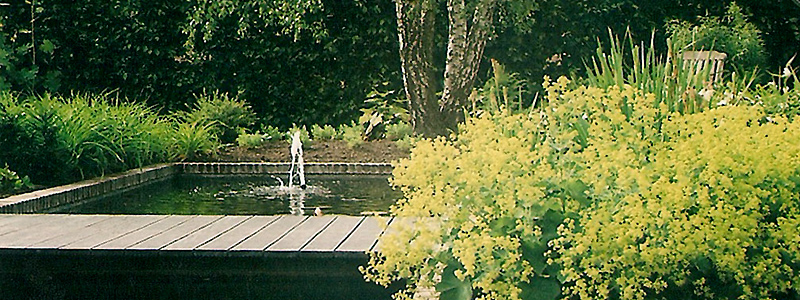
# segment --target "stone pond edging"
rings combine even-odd
[[[98,196],[113,192],[124,190],[153,181],[161,180],[179,174],[222,175],[273,174],[288,174],[291,163],[246,163],[176,163],[160,164],[131,170],[98,178],[12,196],[7,198],[0,199],[0,213],[35,213],[57,206],[80,202]],[[345,175],[391,175],[392,165],[387,163],[305,163],[304,168],[306,174]]]

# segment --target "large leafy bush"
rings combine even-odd
[[[740,6],[733,2],[722,18],[711,16],[700,17],[697,25],[688,22],[674,21],[667,25],[673,47],[679,51],[688,50],[713,50],[727,53],[729,65],[734,67],[726,69],[741,72],[758,68],[765,69],[767,55],[760,30],[746,19],[747,17]]]
[[[255,123],[256,117],[252,109],[248,104],[234,96],[232,97],[227,94],[216,91],[209,93],[205,92],[195,97],[198,99],[189,111],[181,112],[177,114],[180,119],[186,123],[202,125],[207,125],[222,143],[231,143],[235,142],[238,136]]]
[[[368,279],[384,284],[404,277],[412,287],[436,287],[443,299],[467,299],[474,296],[496,299],[532,299],[577,298],[646,299],[667,297],[763,299],[797,295],[799,250],[796,232],[800,215],[800,149],[791,142],[798,139],[798,125],[780,116],[769,116],[756,106],[713,107],[693,114],[675,112],[652,95],[626,84],[601,88],[580,86],[561,79],[547,84],[547,102],[541,110],[528,115],[487,116],[471,120],[453,140],[419,141],[409,160],[401,161],[395,169],[393,183],[403,189],[407,197],[392,209],[398,220],[414,226],[397,226],[380,240],[381,250],[364,270]]]

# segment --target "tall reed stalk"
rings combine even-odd
[[[746,84],[726,85],[714,81],[710,68],[697,69],[693,61],[684,61],[680,52],[670,47],[665,55],[656,54],[652,35],[648,46],[634,42],[630,34],[626,34],[623,40],[627,42],[627,48],[621,40],[609,30],[610,44],[608,52],[600,45],[591,61],[591,65],[586,64],[587,74],[587,80],[590,85],[605,88],[616,85],[621,87],[626,84],[634,86],[646,92],[654,94],[656,99],[656,105],[663,104],[671,111],[683,113],[693,113],[702,111],[720,104],[715,99],[720,95],[722,90],[728,91],[733,95],[740,95],[741,90],[749,87],[755,74],[745,74],[739,78]]]

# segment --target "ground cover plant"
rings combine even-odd
[[[419,141],[408,159],[397,163],[392,182],[407,194],[391,211],[401,221],[414,226],[400,226],[381,238],[382,248],[362,270],[367,279],[383,285],[399,279],[407,280],[411,290],[399,297],[411,297],[415,287],[433,287],[443,299],[732,299],[786,299],[800,296],[800,251],[797,230],[800,220],[800,123],[794,121],[798,90],[789,87],[798,83],[791,68],[769,85],[754,87],[729,80],[720,83],[702,82],[707,92],[685,85],[681,93],[656,93],[683,81],[672,72],[656,72],[662,75],[638,79],[636,74],[655,73],[607,62],[607,67],[594,67],[592,77],[609,79],[605,85],[595,81],[545,80],[547,92],[540,107],[519,113],[503,110],[468,120],[456,136]],[[653,60],[650,71],[666,68],[666,60]]]
[[[28,189],[32,188],[32,183],[31,185],[30,180],[27,176],[21,177],[15,172],[11,170],[7,167],[0,168],[0,197],[4,197],[5,195],[14,193]]]

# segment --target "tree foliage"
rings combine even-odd
[[[346,123],[356,118],[360,102],[379,82],[395,91],[403,88],[398,50],[396,2],[392,1],[232,1],[166,0],[144,1],[54,0],[50,1],[0,1],[0,40],[0,85],[15,92],[30,93],[115,92],[122,98],[144,101],[163,110],[184,109],[202,89],[238,94],[254,108],[265,122],[285,128],[294,123]],[[541,88],[539,84],[544,74],[565,75],[581,70],[583,60],[594,52],[598,38],[604,42],[606,28],[622,33],[628,27],[635,38],[644,40],[655,30],[656,46],[665,49],[666,23],[673,18],[698,24],[698,16],[723,16],[729,1],[688,0],[625,0],[577,1],[555,0],[527,1],[472,1],[464,1],[463,11],[468,12],[484,4],[493,4],[496,8],[491,16],[493,29],[474,81],[480,86],[490,73],[489,58],[494,58],[531,84],[528,103]],[[768,70],[776,72],[797,52],[800,39],[800,7],[789,1],[740,1],[739,5],[751,16],[750,20],[762,33],[768,56]],[[434,93],[444,92],[449,24],[447,1],[431,1],[430,5],[436,16],[431,57]],[[472,17],[466,12],[457,16]],[[443,98],[434,94],[436,102]]]
[[[318,123],[341,124],[353,119],[371,87],[377,83],[389,80],[396,71],[396,44],[390,20],[392,16],[391,6],[385,4],[374,4],[363,1],[300,1],[286,2],[266,1],[211,1],[199,3],[192,12],[189,24],[184,29],[187,36],[188,62],[205,73],[199,78],[201,86],[214,86],[223,91],[238,94],[249,102],[265,123],[287,127],[292,124],[307,124]]]

